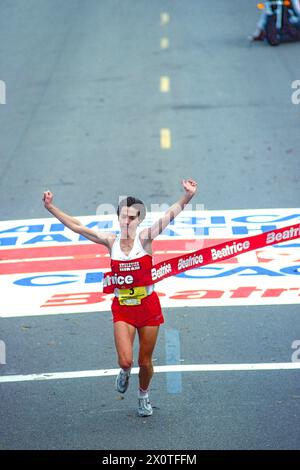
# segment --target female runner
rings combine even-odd
[[[149,398],[149,387],[153,374],[152,356],[158,336],[159,327],[164,321],[159,299],[154,289],[154,285],[147,286],[130,289],[115,289],[112,304],[115,343],[120,371],[116,379],[116,388],[118,392],[125,393],[128,387],[131,369],[133,364],[133,343],[137,330],[139,338],[139,354],[138,359],[139,371],[138,416],[152,416],[153,410]],[[86,227],[78,220],[63,212],[53,204],[53,194],[49,191],[44,192],[43,197],[44,206],[49,212],[68,228],[93,242],[104,245],[110,253],[112,270],[117,263],[123,261],[130,268],[130,261],[134,260],[132,266],[140,265],[143,270],[151,269],[152,263],[152,242],[184,208],[196,193],[197,183],[191,179],[181,181],[185,192],[181,198],[166,211],[164,215],[149,228],[138,231],[139,225],[145,217],[146,210],[142,201],[133,197],[127,197],[120,202],[117,212],[120,229],[120,234],[94,231]]]

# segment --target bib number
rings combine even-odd
[[[147,291],[146,287],[142,286],[143,287],[138,287],[127,289],[120,289],[119,292],[119,304],[122,305],[132,306],[141,304],[141,300],[147,296]]]

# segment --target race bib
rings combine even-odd
[[[147,290],[145,286],[140,286],[142,287],[138,287],[127,289],[119,289],[118,294],[119,304],[122,305],[132,306],[141,304],[141,300],[147,296]]]

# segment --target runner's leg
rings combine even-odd
[[[139,383],[140,389],[144,391],[148,390],[151,379],[153,375],[152,355],[155,347],[158,335],[159,330],[159,326],[146,326],[138,329],[139,338],[140,342],[138,363],[140,368],[139,373]]]
[[[133,344],[135,336],[136,328],[133,326],[122,321],[118,321],[114,323],[114,332],[115,344],[117,352],[118,358],[118,362],[121,368],[126,370],[132,367],[133,361]]]

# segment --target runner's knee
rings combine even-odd
[[[152,359],[150,358],[139,358],[138,365],[139,363],[139,367],[148,368],[152,368]]]
[[[133,362],[132,358],[120,357],[119,358],[119,366],[123,369],[128,369],[132,367]]]

